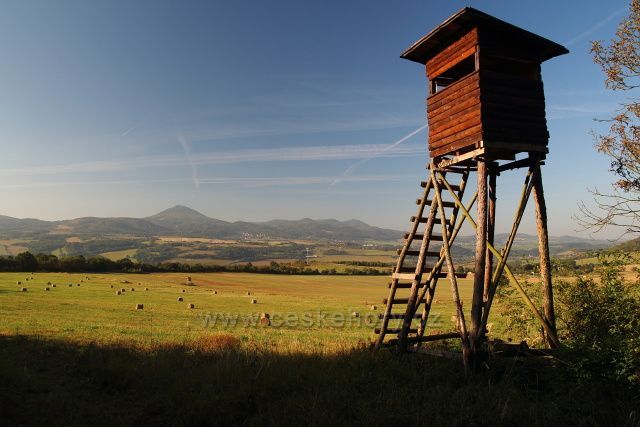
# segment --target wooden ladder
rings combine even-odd
[[[458,332],[435,335],[424,335],[438,278],[447,278],[447,273],[441,271],[445,261],[442,234],[434,233],[434,226],[438,225],[435,230],[441,229],[444,220],[450,247],[463,221],[457,222],[459,207],[452,201],[441,201],[445,218],[439,217],[439,209],[433,183],[431,177],[420,184],[423,188],[422,197],[416,200],[418,207],[416,216],[411,216],[411,227],[409,232],[405,234],[403,248],[398,250],[398,258],[396,266],[392,271],[388,297],[383,300],[385,311],[379,317],[383,323],[374,331],[378,336],[376,347],[398,344],[400,350],[405,351],[409,343],[425,342],[440,339],[460,337]],[[458,200],[462,200],[470,171],[469,167],[450,167],[440,171],[442,178],[437,178],[441,197],[448,192],[440,180],[445,178],[446,174],[458,174],[460,178],[459,184],[449,186],[457,194]],[[386,335],[396,335],[396,338],[385,341]],[[456,277],[467,277],[462,273],[456,273]],[[430,163],[428,169],[434,168]]]

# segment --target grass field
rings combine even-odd
[[[385,276],[297,276],[232,273],[194,274],[189,286],[184,274],[49,274],[1,273],[0,278],[0,415],[3,425],[283,425],[385,425],[398,423],[409,425],[480,425],[491,424],[560,425],[638,424],[636,400],[607,383],[576,385],[564,367],[553,360],[499,360],[473,377],[464,377],[460,361],[413,354],[400,356],[386,351],[373,354],[368,344],[375,336],[366,318],[378,318],[387,289]],[[453,307],[447,282],[438,291],[432,315],[438,322],[432,329],[451,331]],[[218,314],[241,317],[237,326],[211,325],[211,318]],[[262,311],[271,314],[273,326],[245,324],[244,319],[255,319]],[[469,306],[470,280],[461,280],[460,287],[465,306]],[[141,302],[143,310],[134,309]]]
[[[0,277],[0,333],[11,335],[43,336],[67,340],[108,342],[124,341],[148,344],[163,342],[182,343],[216,331],[226,331],[246,341],[283,341],[288,344],[304,341],[306,348],[315,349],[335,343],[358,343],[373,339],[372,331],[383,308],[381,300],[386,297],[388,278],[381,276],[301,276],[231,273],[205,273],[192,275],[192,285],[186,285],[185,274],[147,274],[143,275],[38,273],[33,275],[2,273]],[[432,315],[434,328],[452,330],[453,307],[448,286],[443,286],[438,292]],[[269,313],[274,324],[269,328],[250,324],[261,313]],[[470,300],[470,280],[459,281],[463,300]],[[231,322],[238,317],[237,326],[220,324],[227,318]],[[137,303],[145,305],[143,310],[134,309]],[[126,289],[120,296],[115,293],[121,289]],[[192,302],[196,309],[186,308]],[[355,311],[360,317],[352,317]]]

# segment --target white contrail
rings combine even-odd
[[[140,126],[140,124],[138,123],[125,130],[125,131],[120,134],[121,137],[125,137],[126,136],[131,132]]]
[[[627,10],[627,6],[614,12],[585,31],[577,35],[565,43],[565,46],[570,46],[583,39],[587,37],[593,33],[620,14]]]
[[[96,160],[66,164],[58,164],[20,167],[16,168],[0,168],[0,177],[12,177],[54,175],[77,173],[113,172],[145,168],[161,168],[166,167],[211,165],[244,163],[249,162],[316,161],[349,160],[361,159],[365,157],[381,156],[386,157],[407,157],[416,155],[424,151],[423,145],[409,144],[396,149],[391,153],[387,152],[388,146],[384,144],[355,144],[353,145],[314,146],[298,146],[267,148],[259,148],[225,151],[201,152],[195,159],[190,155],[186,159],[184,154],[178,155],[165,155],[134,157],[124,159],[104,160]],[[182,139],[186,142],[186,138],[181,135]]]
[[[405,136],[391,144],[385,147],[381,150],[366,157],[358,161],[351,165],[337,178],[329,185],[329,189],[333,187],[340,182],[346,177],[350,175],[354,170],[371,160],[394,148],[417,134],[428,127],[424,125]]]
[[[196,189],[199,188],[199,182],[197,170],[197,167],[191,156],[189,144],[185,139],[181,133],[178,133],[177,137],[183,150],[183,151],[192,171],[192,177],[193,183]]]

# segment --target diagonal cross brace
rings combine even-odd
[[[537,320],[539,321],[552,342],[557,346],[559,346],[559,340],[556,334],[548,323],[541,314],[524,290],[506,263],[506,258],[503,257],[490,242],[487,242],[487,248],[492,252],[499,263],[504,264],[504,270],[511,282],[518,291],[526,304],[532,311]],[[473,218],[452,189],[446,180],[442,176],[442,182],[449,191],[455,202],[474,229],[476,229],[477,225]],[[441,174],[438,170],[437,174]]]

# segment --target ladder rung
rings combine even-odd
[[[453,339],[461,337],[458,332],[452,332],[450,333],[446,333],[429,335],[417,337],[408,337],[408,341],[413,342],[428,342],[446,339]]]
[[[396,289],[409,289],[412,287],[412,283],[397,283],[396,285]],[[421,288],[425,286],[425,283],[420,283],[418,287],[419,288]],[[390,282],[388,286],[390,289],[392,285]]]
[[[392,273],[411,273],[414,277],[416,268],[415,266],[407,266],[405,267],[400,267],[400,270],[393,266]],[[425,265],[423,269],[423,274],[430,272],[433,267],[434,266],[427,266]]]
[[[391,276],[392,279],[405,280],[411,280],[411,281],[415,279],[415,273],[397,273],[393,272]]]
[[[449,184],[449,185],[454,192],[459,192],[460,190],[460,186],[455,184]],[[444,186],[444,185],[441,179],[437,181],[439,182],[439,183]],[[446,188],[445,189],[446,191]]]
[[[416,250],[408,250],[405,252],[405,256],[419,256],[420,251]],[[427,251],[425,254],[426,257],[438,257],[440,256],[440,252],[432,251]],[[398,249],[396,254],[400,255],[402,251],[402,249]]]
[[[419,223],[427,223],[428,219],[428,218],[421,217],[417,219]],[[434,218],[434,224],[441,224],[441,219],[439,218]],[[411,222],[415,222],[416,220],[416,216],[412,216],[410,219]]]
[[[430,241],[442,241],[443,239],[441,235],[431,235],[430,237]],[[417,233],[413,235],[413,240],[422,240],[424,235],[421,233]],[[405,233],[404,238],[408,239],[410,233]]]
[[[442,172],[447,173],[466,174],[470,171],[469,170],[465,168],[461,168],[449,167],[447,169]],[[427,164],[427,169],[429,168],[429,164]]]
[[[400,333],[402,329],[400,328],[388,328],[385,330],[385,334],[398,334]],[[412,328],[408,330],[409,333],[413,333],[413,334],[417,333],[417,329],[416,328]],[[375,334],[379,334],[381,333],[381,329],[379,328],[375,328],[374,331]]]
[[[447,201],[443,201],[442,203],[444,208],[452,208],[456,207],[456,203],[455,202]],[[430,204],[434,201],[430,200],[427,200],[426,203],[428,205],[432,205]]]
[[[455,207],[455,203],[454,202],[444,201],[443,203],[445,208]],[[416,201],[416,205],[420,205],[422,204],[422,200],[421,198],[417,198]],[[426,204],[431,206],[432,200],[427,200]]]
[[[436,274],[436,277],[439,278],[446,278],[448,277],[448,273],[444,272],[443,272]],[[468,273],[460,273],[456,272],[455,275],[458,278],[466,278],[466,274]],[[428,277],[428,273],[423,273],[423,276],[427,275]]]
[[[395,314],[390,314],[386,317],[389,319],[404,319],[405,315],[404,313],[397,313]],[[421,319],[422,315],[418,313],[411,318],[414,319]],[[381,313],[378,316],[379,319],[383,319],[385,314]]]
[[[385,332],[387,334],[398,334],[401,332],[402,328],[387,328]],[[417,328],[412,328],[408,330],[408,333],[412,334],[416,334],[417,332]],[[380,334],[380,328],[376,328],[375,331],[376,334]]]
[[[408,298],[396,298],[391,301],[392,304],[405,304],[405,306],[408,302]],[[389,298],[385,298],[384,300],[383,298],[383,304],[387,304],[389,300],[387,299]],[[420,300],[420,303],[423,303],[427,300],[423,298],[423,299]]]

